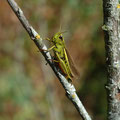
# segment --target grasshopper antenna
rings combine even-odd
[[[63,31],[62,30],[62,23],[60,23],[59,32],[61,33],[59,34],[69,32],[67,30]]]
[[[59,32],[61,32],[62,25],[61,21],[60,23]]]

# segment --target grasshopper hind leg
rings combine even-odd
[[[57,61],[57,59],[55,58],[53,60],[55,61],[55,65],[58,71],[59,70],[59,72],[63,75],[64,75],[66,79],[68,80],[68,82],[70,82],[71,83],[72,81],[71,77],[67,73],[65,73],[65,71],[62,68],[60,64],[60,61]],[[56,62],[57,61],[57,62]]]

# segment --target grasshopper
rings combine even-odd
[[[72,82],[73,77],[74,79],[74,74],[78,75],[79,74],[77,70],[74,66],[73,62],[66,48],[64,38],[62,34],[63,33],[65,32],[59,32],[55,34],[52,38],[52,39],[47,38],[46,40],[50,41],[53,45],[52,47],[48,49],[48,51],[53,50],[54,54],[54,58],[53,60],[56,64],[54,65],[59,66],[60,69],[62,73],[66,78],[68,81],[68,82]]]

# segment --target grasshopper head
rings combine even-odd
[[[64,39],[62,33],[63,32],[60,32],[56,33],[53,37],[53,42],[56,43],[60,43],[64,41]]]

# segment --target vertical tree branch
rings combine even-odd
[[[120,11],[119,0],[103,0],[104,19],[104,23],[103,28],[105,35],[105,39],[106,55],[107,73],[108,78],[106,87],[107,91],[108,101],[108,120],[120,120],[120,27],[119,29],[120,21]]]
[[[41,51],[41,49],[47,50],[47,47],[42,43],[42,39],[29,23],[24,15],[22,11],[15,1],[13,0],[7,0],[7,1],[20,21],[28,33],[30,37],[34,42],[38,48],[45,58],[46,60],[49,64],[58,78],[65,90],[66,94],[69,99],[75,106],[81,116],[84,120],[91,120],[91,119],[81,102],[76,93],[76,91],[74,85],[73,85],[67,81],[65,77],[58,71],[54,64],[51,60],[52,59],[49,52]]]

